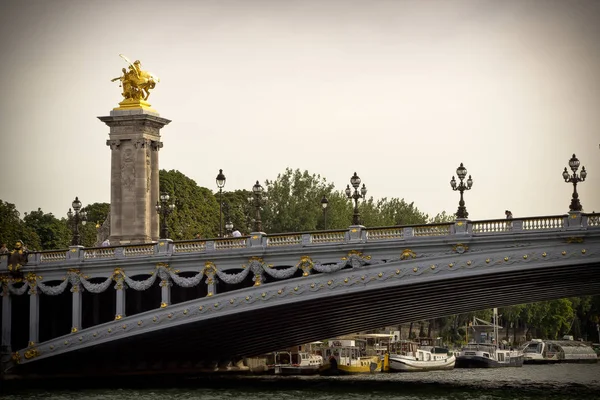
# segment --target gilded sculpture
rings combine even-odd
[[[121,106],[116,109],[139,108],[149,108],[147,101],[150,94],[150,90],[154,89],[156,85],[160,80],[151,73],[142,69],[141,63],[138,59],[132,63],[128,58],[121,54],[120,57],[124,59],[129,65],[128,69],[122,67],[122,75],[111,80],[111,82],[119,81],[122,89],[122,95],[124,99],[119,105]]]

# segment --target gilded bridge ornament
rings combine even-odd
[[[122,95],[124,99],[115,110],[129,109],[134,108],[144,108],[149,109],[150,105],[147,101],[151,90],[155,88],[156,83],[160,82],[160,79],[149,72],[142,69],[140,60],[137,60],[132,63],[129,59],[122,54],[119,56],[124,59],[129,65],[128,69],[122,67],[122,75],[111,80],[111,82],[119,81],[122,89]]]

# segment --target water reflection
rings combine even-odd
[[[395,399],[400,400],[444,400],[547,399],[555,400],[578,399],[600,399],[600,364],[561,364],[557,365],[528,365],[521,368],[477,369],[460,369],[419,373],[382,373],[371,375],[328,377],[313,376],[299,377],[246,376],[240,377],[198,377],[181,381],[170,381],[157,377],[149,377],[144,380],[135,382],[130,380],[119,384],[114,381],[95,380],[86,382],[86,388],[78,390],[67,389],[69,382],[62,389],[45,387],[36,389],[27,389],[13,382],[3,398],[8,400],[41,398],[55,400],[86,399],[105,400],[128,399],[142,400],[181,399],[214,400],[218,399],[271,400],[336,400],[340,399],[381,400]]]

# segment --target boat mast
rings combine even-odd
[[[494,308],[493,311],[494,334],[494,338],[496,349],[498,349],[499,348],[498,343],[498,319],[497,308]]]

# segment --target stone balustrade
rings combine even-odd
[[[339,230],[276,234],[253,233],[249,236],[237,238],[221,238],[201,240],[183,241],[160,240],[154,243],[94,248],[85,248],[73,245],[70,249],[34,252],[29,253],[27,267],[43,266],[55,264],[82,264],[115,259],[131,259],[143,257],[162,257],[177,254],[228,252],[241,252],[249,250],[290,249],[307,247],[379,242],[402,241],[414,243],[438,238],[465,235],[479,236],[517,234],[525,234],[554,231],[565,231],[571,229],[592,229],[600,227],[600,212],[591,214],[572,212],[566,215],[476,221],[460,220],[450,223],[367,228],[363,226],[352,226],[345,230]],[[8,257],[3,254],[0,258],[0,271],[6,270]]]

